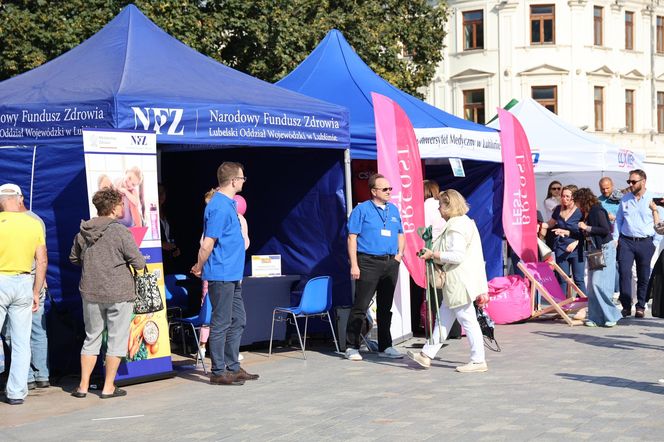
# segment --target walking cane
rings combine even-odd
[[[433,332],[433,322],[438,317],[439,327],[439,335],[442,342],[442,325],[440,322],[440,316],[438,295],[434,280],[435,276],[433,259],[431,259],[426,261],[425,266],[426,285],[425,296],[427,307],[426,312],[429,331],[428,339],[430,344],[434,345]],[[425,241],[425,247],[430,250],[432,249],[432,227],[430,226],[426,228],[422,227],[418,229],[418,235]],[[434,299],[436,311],[436,316],[432,317],[431,296],[431,289],[434,293]]]

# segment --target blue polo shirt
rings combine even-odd
[[[616,216],[618,209],[620,205],[620,201],[613,200],[601,194],[598,199],[602,207],[610,214]]]
[[[398,235],[403,233],[402,224],[398,208],[393,204],[388,202],[384,208],[379,208],[373,201],[368,200],[355,207],[351,213],[348,223],[348,229],[350,234],[357,234],[357,252],[373,255],[396,255],[398,252]],[[391,236],[385,236],[381,234],[382,229],[389,230]]]
[[[204,236],[216,239],[213,250],[203,267],[202,278],[209,281],[240,281],[243,277],[245,254],[244,241],[235,201],[221,193],[217,192],[206,206],[204,214]]]

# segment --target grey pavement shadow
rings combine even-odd
[[[556,373],[556,375],[568,380],[577,381],[591,384],[600,385],[617,388],[624,388],[647,392],[655,394],[664,395],[664,386],[660,385],[656,382],[651,382],[635,381],[623,378],[611,376],[597,376],[567,373]]]
[[[606,336],[601,336],[585,334],[568,333],[564,333],[544,331],[536,331],[532,333],[542,336],[557,339],[563,338],[598,347],[632,350],[635,348],[664,351],[664,346],[647,344],[630,340],[613,338]]]
[[[623,318],[619,323],[619,327],[628,326],[640,326],[651,327],[664,328],[664,321],[661,321],[654,318],[641,319],[631,318]]]

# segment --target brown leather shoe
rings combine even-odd
[[[259,378],[259,374],[251,374],[246,371],[242,368],[240,367],[239,371],[236,373],[237,379],[245,381],[248,380],[256,380]]]
[[[643,309],[637,308],[635,312],[635,318],[644,318],[645,316],[645,310]]]
[[[245,381],[238,378],[238,373],[229,372],[225,372],[220,375],[210,375],[210,383],[216,385],[243,385]]]

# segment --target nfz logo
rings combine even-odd
[[[147,136],[141,135],[132,135],[131,138],[131,143],[132,145],[141,146],[146,146],[147,144]]]
[[[135,124],[134,129],[139,129],[139,122],[142,126],[141,129],[146,130],[154,130],[158,136],[162,133],[162,128],[166,128],[166,135],[184,135],[184,126],[182,125],[183,109],[179,108],[148,108],[132,107],[134,114]]]
[[[629,150],[625,149],[620,149],[618,152],[618,161],[619,167],[632,168],[634,167],[635,160],[633,152]]]

